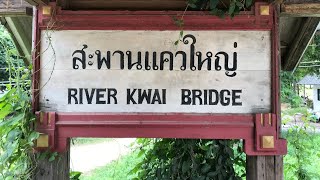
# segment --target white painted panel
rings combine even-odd
[[[176,46],[172,43],[179,38],[179,31],[85,31],[59,31],[42,33],[41,49],[43,53],[41,57],[41,73],[40,86],[42,87],[40,95],[41,110],[68,112],[172,112],[195,113],[252,113],[269,112],[271,104],[271,76],[270,71],[271,57],[270,32],[266,31],[194,31],[184,32],[184,36],[189,34],[194,36],[194,40],[186,38],[189,42],[185,44],[181,42]],[[174,54],[179,51],[186,52],[186,70],[181,70],[182,56],[178,55],[173,61],[173,70],[169,68],[169,62],[164,62],[164,70],[146,70],[143,55],[141,64],[143,68],[139,70],[135,68],[128,70],[127,65],[121,70],[119,55],[111,56],[117,50],[124,52],[131,51],[133,63],[137,61],[137,55],[139,51],[143,54],[147,51],[150,55],[149,63],[152,67],[152,54],[156,51],[157,65],[160,66],[160,52],[169,51]],[[202,95],[206,90],[217,91],[226,90],[230,92],[240,90],[234,104],[230,103],[226,105],[220,102],[212,105],[200,105],[200,101],[197,97],[194,105],[182,105],[182,89],[201,90]],[[152,89],[152,97],[156,89],[166,89],[165,102],[155,101],[155,104],[149,104],[144,101],[140,104],[127,103],[127,89],[139,89],[143,90]],[[100,101],[107,101],[107,93],[102,91],[106,88],[113,88],[117,90],[116,99],[118,104],[115,104],[111,96],[111,104],[96,104],[96,91],[93,93],[94,97],[90,105],[86,100],[85,89],[90,93],[95,88],[101,89]],[[220,61],[221,71],[215,70],[216,54],[224,51],[229,57],[229,67],[234,66],[231,62],[235,52],[237,56],[237,70],[228,72],[234,77],[227,76],[223,61]],[[205,65],[202,70],[190,71],[191,45],[194,41],[195,57],[195,66],[198,66],[198,54],[202,53],[201,61],[205,59],[207,55],[212,56],[212,70],[207,70]],[[73,58],[72,54],[77,50],[81,50],[86,43],[86,68],[74,69]],[[110,69],[105,66],[97,69],[97,59],[96,50],[100,50],[105,57],[109,50],[111,54]],[[73,97],[68,102],[68,88],[77,89],[77,94]],[[79,91],[83,91],[83,101],[80,105]],[[138,90],[132,97],[137,100]],[[92,67],[88,64],[89,60],[93,63]],[[202,104],[204,104],[204,97],[201,96]],[[50,41],[45,33],[49,33]],[[93,54],[93,58],[89,58],[89,54]],[[165,96],[160,93],[161,100]],[[197,94],[201,91],[193,91]],[[80,57],[79,54],[73,57]],[[78,60],[77,65],[81,65]],[[76,91],[72,90],[72,94]]]
[[[313,107],[314,111],[319,112],[320,112],[320,101],[318,99],[318,89],[320,89],[320,85],[313,85]]]

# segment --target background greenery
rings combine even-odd
[[[15,49],[13,42],[11,39],[10,34],[5,30],[4,26],[0,25],[0,82],[3,81],[8,81],[9,79],[9,74],[7,70],[8,67],[7,62],[7,50],[10,49]],[[3,86],[2,87],[3,89]]]
[[[300,64],[304,64],[304,66],[308,66],[309,67],[299,68],[299,67],[293,72],[288,72],[282,71],[280,75],[281,75],[281,102],[284,103],[288,103],[293,107],[298,107],[301,105],[302,101],[301,97],[298,95],[298,91],[296,83],[304,77],[304,76],[309,75],[315,75],[319,76],[320,74],[319,66],[316,65],[320,65],[319,58],[320,60],[320,34],[316,34],[313,40],[306,50],[304,55]]]
[[[80,176],[80,180],[119,180],[132,179],[134,178],[134,174],[130,174],[130,172],[134,167],[137,163],[138,164],[142,157],[138,157],[138,153],[137,151],[124,156],[123,156],[117,160],[110,163],[105,166],[96,169],[87,174],[82,174],[84,175]]]
[[[311,114],[306,107],[299,107],[285,110],[282,112],[284,117],[282,120],[283,124],[286,120],[286,117],[295,115],[299,112],[301,119],[296,123],[292,123],[290,128],[283,132],[283,137],[287,139],[288,143],[288,154],[284,156],[284,175],[285,179],[292,180],[298,180],[319,179],[320,175],[320,145],[319,147],[320,139],[320,132],[319,125],[310,123],[310,118]]]
[[[9,35],[1,25],[0,28],[0,73],[1,81],[7,81],[5,86],[0,83],[6,89],[7,93],[0,98],[0,167],[0,179],[10,180],[11,179],[29,179],[35,167],[32,163],[35,157],[30,156],[34,140],[40,135],[32,130],[32,123],[34,120],[34,116],[31,112],[31,99],[30,97],[31,89],[30,85],[31,67],[25,67]]]
[[[79,145],[94,144],[105,142],[108,142],[114,140],[113,138],[72,138],[71,143],[73,145],[77,146]]]

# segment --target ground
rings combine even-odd
[[[72,171],[78,171],[86,173],[98,167],[103,166],[120,157],[130,152],[130,144],[136,140],[133,138],[122,138],[120,139],[115,139],[111,141],[101,142],[90,144],[86,144],[71,146],[70,161],[70,166]]]

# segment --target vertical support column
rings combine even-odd
[[[283,180],[283,156],[247,156],[246,161],[246,170],[247,180]],[[275,6],[274,17],[274,27],[272,31],[274,40],[273,39],[273,44],[272,51],[274,51],[272,57],[276,60],[273,68],[273,72],[271,73],[276,73],[278,79],[279,75],[280,60],[281,56],[280,57],[279,38],[279,33],[278,29],[279,25],[279,15],[278,17],[280,11],[279,6]],[[280,82],[274,82],[273,85],[273,93],[272,93],[274,97],[272,97],[275,102],[272,108],[273,113],[277,114],[277,132],[278,132],[277,136],[280,137],[281,129],[281,122],[280,111],[281,113],[279,97],[280,98],[279,92],[280,94]]]
[[[69,180],[70,160],[70,144],[68,141],[67,150],[67,151],[60,153],[59,154],[54,161],[50,162],[49,162],[48,158],[42,160],[38,160],[35,164],[36,168],[34,173],[33,180]]]
[[[283,167],[282,156],[247,156],[247,166],[246,168],[247,180],[282,180],[283,178]]]

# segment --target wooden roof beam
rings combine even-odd
[[[5,26],[11,35],[12,38],[17,48],[17,49],[25,64],[25,65],[29,65],[31,61],[32,39],[32,17],[1,17],[0,19],[1,23]]]
[[[282,62],[282,69],[286,71],[294,71],[297,66],[299,63],[304,53],[315,33],[317,29],[320,19],[319,17],[307,17],[309,18],[304,18],[304,19],[294,39],[289,47],[288,53],[285,56]]]
[[[31,5],[35,6],[40,5],[48,5],[49,1],[50,0],[24,0]]]
[[[286,0],[281,6],[281,15],[283,16],[302,17],[320,17],[320,1],[318,0]]]
[[[24,1],[18,0],[3,0],[1,1],[0,2],[0,16],[31,16],[33,15],[33,11],[32,6]]]

